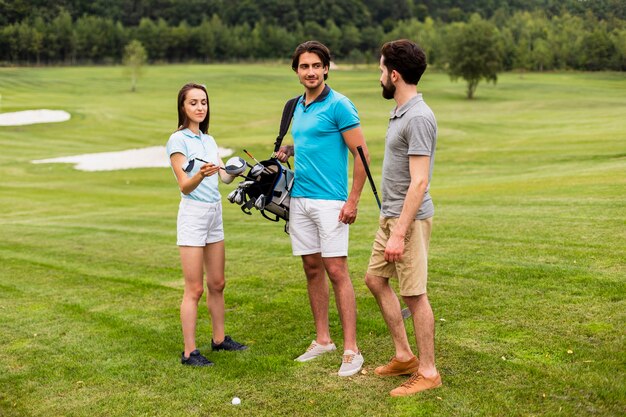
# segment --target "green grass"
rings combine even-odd
[[[175,96],[182,83],[192,80],[207,84],[211,99],[211,132],[221,146],[250,150],[257,158],[269,155],[284,101],[302,90],[288,65],[241,65],[148,67],[134,95],[120,68],[0,69],[1,112],[43,108],[68,110],[73,118],[66,123],[0,128],[0,368],[0,416],[203,416],[240,415],[445,416],[622,415],[626,409],[626,267],[626,76],[614,73],[503,74],[496,86],[480,85],[474,101],[465,100],[463,83],[450,83],[446,75],[429,71],[422,80],[425,98],[436,113],[440,129],[432,191],[436,210],[430,257],[429,294],[436,318],[436,355],[444,387],[412,398],[392,399],[386,394],[403,379],[378,379],[372,369],[394,355],[390,338],[375,302],[363,282],[378,213],[369,189],[363,194],[358,222],[351,227],[350,268],[357,296],[359,345],[365,355],[367,374],[343,380],[336,376],[339,354],[302,365],[293,361],[314,335],[300,260],[291,256],[289,240],[278,225],[244,213],[224,200],[227,259],[227,332],[252,346],[245,354],[213,353],[214,369],[187,369],[178,363],[182,342],[178,312],[183,285],[174,234],[179,194],[169,169],[140,169],[109,172],[80,172],[65,164],[30,164],[35,159],[163,145],[176,125]],[[359,110],[372,158],[372,173],[379,181],[388,113],[393,103],[382,100],[376,68],[331,72],[328,84],[352,98]],[[200,305],[198,344],[202,351],[210,350],[210,327],[206,309]],[[332,336],[340,343],[341,332],[334,304],[331,308]],[[233,396],[243,398],[241,407],[229,405]],[[225,196],[234,186],[221,186]]]

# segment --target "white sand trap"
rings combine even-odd
[[[40,110],[31,110],[6,113],[0,113],[0,126],[17,126],[34,124],[45,123],[63,122],[71,119],[71,116],[68,112],[60,110],[50,110],[42,109]]]
[[[169,167],[169,159],[166,155],[166,149],[163,145],[138,149],[133,149],[117,152],[109,152],[78,155],[31,161],[36,164],[47,163],[75,163],[74,169],[86,171],[107,171],[140,168],[162,168]],[[232,155],[233,149],[219,148],[219,155],[223,158]]]

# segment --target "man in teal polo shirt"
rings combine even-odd
[[[295,177],[290,206],[290,232],[293,254],[301,257],[307,280],[308,293],[316,329],[316,337],[306,351],[295,360],[304,362],[336,349],[330,335],[328,319],[329,293],[326,273],[332,284],[343,330],[344,346],[343,360],[338,376],[351,376],[362,370],[363,358],[356,344],[356,301],[347,266],[349,225],[356,221],[357,207],[366,176],[362,162],[357,156],[357,147],[362,146],[366,156],[368,155],[357,111],[351,101],[325,84],[330,66],[330,53],[327,47],[317,41],[308,41],[298,46],[293,54],[292,68],[298,75],[300,83],[305,87],[305,94],[299,99],[294,113],[291,131],[294,142],[294,146],[282,146],[277,154],[277,158],[284,162],[291,156],[295,157]],[[348,195],[348,151],[354,156],[353,183]]]

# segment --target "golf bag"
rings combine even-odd
[[[227,199],[232,203],[241,205],[241,209],[245,214],[250,215],[253,207],[260,211],[263,217],[271,221],[277,222],[281,219],[286,221],[284,229],[288,234],[290,194],[294,179],[294,174],[288,162],[286,167],[282,165],[278,159],[272,158],[260,162],[264,169],[260,170],[252,166],[246,175],[245,180],[241,182],[235,190],[228,195]],[[273,155],[279,150],[284,136],[287,132],[299,97],[287,101],[283,110],[279,133],[274,144],[274,150]]]

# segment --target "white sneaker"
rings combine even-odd
[[[364,358],[360,352],[355,353],[354,351],[350,350],[345,350],[343,356],[343,361],[338,373],[338,375],[344,377],[351,376],[359,372],[362,368],[364,362]]]
[[[330,343],[326,345],[322,345],[313,340],[311,344],[307,349],[305,353],[296,358],[295,361],[301,362],[305,362],[313,359],[325,353],[330,352],[336,350],[336,347],[334,343]]]

